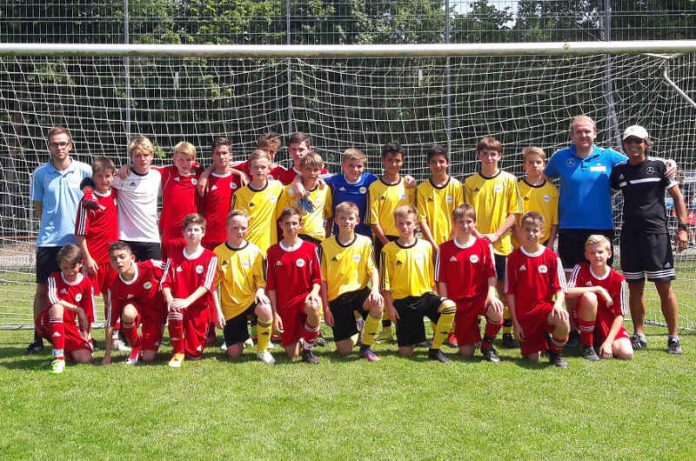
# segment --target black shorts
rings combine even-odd
[[[494,254],[495,265],[496,275],[498,281],[504,281],[506,274],[506,266],[507,256],[496,254]]]
[[[613,244],[614,234],[614,230],[578,229],[561,229],[558,233],[558,253],[565,271],[570,271],[579,263],[587,262],[585,255],[585,242],[590,235],[596,234],[603,235],[608,238],[611,244],[612,255],[608,261],[609,266],[613,266],[614,250]]]
[[[250,338],[248,327],[248,321],[254,319],[255,319],[255,304],[253,304],[240,314],[226,321],[223,332],[225,344],[229,346],[243,343]]]
[[[362,315],[366,313],[363,309],[363,306],[370,293],[370,289],[366,287],[360,290],[355,291],[342,294],[332,301],[329,302],[329,308],[333,316],[334,324],[332,328],[334,336],[334,341],[339,341],[347,339],[358,333],[354,312],[357,311]]]
[[[321,260],[322,253],[322,246],[321,245],[322,241],[308,235],[303,234],[299,234],[298,237],[302,240],[313,244],[316,246],[316,250],[319,260]]]
[[[413,346],[426,340],[424,325],[424,317],[428,317],[431,321],[436,323],[440,318],[439,308],[443,301],[443,298],[433,293],[427,293],[421,296],[405,298],[393,301],[394,305],[400,317],[396,325],[397,346]]]
[[[656,282],[670,281],[675,279],[675,273],[671,243],[670,234],[653,234],[638,232],[622,231],[620,239],[620,261],[623,274],[627,282],[643,282],[646,276],[649,281]]]
[[[60,271],[57,258],[61,247],[37,247],[36,252],[36,283],[42,284],[46,284],[48,278],[51,273]]]
[[[375,236],[374,241],[374,247],[376,263],[379,268],[379,266],[381,258],[381,252],[384,246],[381,241],[377,238]],[[387,238],[389,242],[398,240],[398,236],[396,236],[386,235],[386,239]]]
[[[129,241],[125,241],[130,247],[132,252],[135,256],[137,261],[145,261],[150,259],[161,260],[162,256],[161,244],[157,242],[145,242]]]

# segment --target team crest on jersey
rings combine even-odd
[[[300,268],[304,267],[306,263],[305,262],[304,260],[300,258],[296,261],[296,265],[299,269]]]
[[[82,299],[82,294],[78,293],[79,294],[76,294],[75,298],[76,302],[80,302]]]
[[[368,193],[367,192],[366,186],[365,188],[364,186],[359,188],[359,193],[364,195],[364,194]]]
[[[400,194],[399,198],[400,200],[404,200],[406,199],[406,195],[407,194],[404,193]]]
[[[194,186],[198,184],[198,180],[194,178],[191,181],[192,185],[194,185]]]
[[[477,255],[473,254],[474,255],[470,255],[469,259],[471,263],[475,264],[479,262],[479,259]]]
[[[361,258],[362,257],[358,254],[354,254],[356,255],[353,255],[353,261],[357,263],[360,262]]]
[[[575,159],[571,158],[567,158],[565,162],[566,166],[570,168],[574,167],[576,164],[576,163]]]
[[[237,189],[238,187],[239,186],[235,183],[230,183],[230,188],[233,189]]]
[[[198,274],[202,274],[204,271],[204,266],[202,265],[197,265],[195,268],[195,272]]]
[[[448,195],[447,197],[446,195],[446,202],[449,204],[453,203],[453,197]]]
[[[250,268],[250,264],[249,260],[243,260],[242,263],[242,267],[246,269]]]
[[[546,274],[548,271],[548,267],[545,265],[540,265],[538,268],[539,273]]]
[[[655,169],[651,166],[646,168],[646,174],[651,174],[649,175],[655,174]]]
[[[544,202],[547,202],[547,204],[550,200],[550,196],[546,194],[543,197]]]
[[[503,189],[502,185],[497,185],[494,187],[494,191],[497,193],[502,193]]]
[[[143,286],[144,289],[148,290],[152,288],[152,283],[148,281],[144,283]]]
[[[273,203],[276,202],[277,198],[276,197],[271,195],[272,196],[269,196],[268,200]]]

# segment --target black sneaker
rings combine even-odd
[[[44,346],[42,338],[38,338],[27,346],[27,353],[32,354],[37,354],[43,351],[44,350]]]
[[[576,330],[571,330],[569,334],[568,340],[565,347],[568,348],[572,348],[574,349],[579,347],[580,345],[580,335],[578,331]]]
[[[429,359],[438,361],[442,363],[450,363],[450,359],[444,355],[440,349],[429,349],[428,352],[428,357]]]
[[[679,355],[683,354],[682,348],[681,348],[679,339],[678,338],[674,338],[672,339],[668,339],[667,350],[668,354]]]
[[[302,360],[304,362],[311,364],[319,364],[319,360],[314,354],[312,350],[303,350],[301,354]]]
[[[630,336],[630,341],[633,348],[635,350],[647,349],[647,343],[646,338],[642,335],[635,333],[634,334]]]
[[[506,334],[503,334],[502,339],[503,347],[507,349],[513,349],[519,347],[519,343],[515,339],[512,334],[508,333],[504,333]]]
[[[430,348],[431,344],[432,345],[431,341],[427,340],[415,344],[415,347],[418,348]]]
[[[549,360],[551,364],[557,367],[562,368],[568,368],[568,363],[563,357],[560,353],[557,353],[549,351]]]
[[[497,363],[501,360],[497,353],[497,352],[494,347],[490,346],[492,347],[483,347],[481,348],[481,352],[486,360],[493,363]]]
[[[583,347],[582,354],[582,356],[586,359],[590,361],[599,361],[600,359],[595,350],[592,346],[585,346],[587,347]]]

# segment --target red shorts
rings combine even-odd
[[[548,316],[553,309],[553,302],[540,302],[529,311],[522,316],[518,315],[517,319],[523,331],[524,336],[524,340],[520,342],[521,353],[525,357],[534,353],[548,350],[547,334],[553,331],[555,327],[548,323]]]
[[[92,345],[82,337],[76,323],[66,322],[64,324],[64,332],[65,342],[64,351],[68,353],[76,351],[85,350],[92,352]],[[51,342],[51,331],[49,319],[49,309],[44,309],[39,315],[36,320],[36,328],[41,336]]]
[[[610,330],[615,317],[611,314],[605,311],[599,311],[596,320],[594,332],[594,345],[599,346],[604,342]],[[626,329],[622,326],[617,333],[614,340],[617,340],[623,338],[631,339]]]
[[[301,301],[278,309],[278,313],[283,323],[283,331],[281,337],[281,344],[285,347],[289,346],[299,341],[302,336],[307,317],[305,310],[304,298]]]
[[[167,238],[162,240],[162,260],[166,261],[168,257],[170,258],[179,253],[181,253],[186,246],[186,239],[182,236],[183,237],[171,238]]]
[[[479,342],[482,338],[479,325],[477,320],[479,316],[485,315],[486,309],[485,303],[486,299],[486,295],[481,295],[473,298],[468,298],[456,301],[455,330],[455,335],[460,345],[473,345]]]
[[[183,310],[183,327],[184,333],[183,344],[186,357],[195,359],[201,357],[207,344],[207,334],[209,325],[210,311],[208,304],[191,306]]]
[[[161,343],[165,324],[165,320],[151,316],[142,317],[139,310],[135,325],[136,328],[140,327],[141,331],[141,346],[143,350],[148,350],[157,351]]]
[[[106,263],[100,263],[98,266],[98,270],[95,275],[90,277],[93,283],[95,297],[107,292],[108,288],[114,281],[117,276],[117,274],[108,262]],[[105,319],[107,315],[107,311],[105,306]]]

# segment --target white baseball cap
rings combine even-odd
[[[647,131],[644,127],[637,125],[633,125],[626,128],[623,134],[622,140],[625,140],[630,137],[636,137],[645,141],[649,141],[649,135]]]

